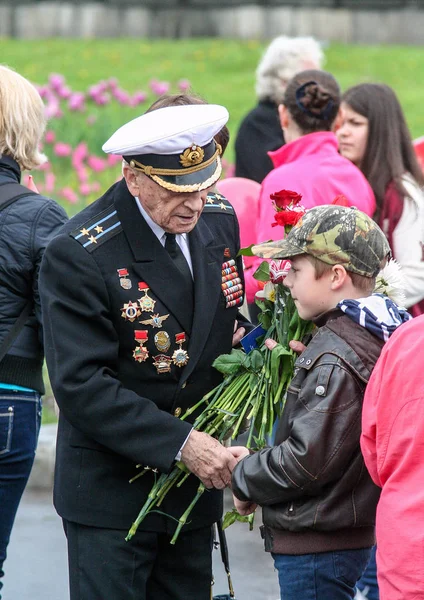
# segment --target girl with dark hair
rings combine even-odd
[[[422,189],[424,177],[413,148],[411,138],[401,106],[394,92],[388,85],[365,83],[353,87],[346,91],[342,98],[341,111],[342,118],[341,126],[337,132],[340,146],[340,153],[359,167],[368,180],[375,194],[377,205],[374,217],[386,234],[394,256],[401,265],[406,281],[406,305],[411,313],[415,316],[424,312],[424,199]]]
[[[263,181],[259,202],[259,213],[257,223],[257,241],[274,240],[281,238],[281,231],[271,226],[274,219],[274,209],[269,195],[283,189],[294,190],[302,195],[301,204],[307,208],[330,203],[338,195],[344,195],[349,205],[353,205],[370,216],[375,212],[375,202],[373,193],[365,177],[357,167],[338,153],[338,141],[332,130],[340,107],[341,95],[338,83],[330,73],[317,70],[306,70],[296,75],[288,82],[282,102],[278,108],[280,121],[286,142],[279,150],[269,153],[275,167]],[[252,268],[246,272],[246,290],[248,303],[252,303],[257,289],[257,282],[252,276],[261,259],[256,259]]]

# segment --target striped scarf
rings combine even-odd
[[[386,342],[395,330],[403,323],[413,318],[406,310],[399,307],[389,298],[381,294],[374,294],[368,297],[357,299],[349,299],[341,301],[337,306],[339,308],[355,322],[371,332],[372,334]]]

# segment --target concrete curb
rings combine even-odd
[[[53,486],[57,428],[57,423],[41,425],[38,444],[34,463],[29,480],[27,484],[27,489],[40,490],[51,490]]]

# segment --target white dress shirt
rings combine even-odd
[[[166,236],[166,232],[157,224],[150,217],[142,206],[138,198],[136,196],[137,205],[144,219],[160,242],[165,247]],[[176,234],[176,240],[188,263],[192,275],[193,277],[193,270],[188,240],[188,236],[187,232],[182,234]],[[192,430],[191,430],[181,447],[175,458],[176,462],[181,460],[181,453],[184,447],[187,442]]]

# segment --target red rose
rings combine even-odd
[[[299,203],[302,197],[302,195],[294,191],[288,190],[281,190],[270,195],[271,200],[275,203],[276,207],[280,209],[283,209],[289,206],[293,207]]]
[[[304,211],[282,210],[284,211],[278,212],[274,215],[275,220],[272,224],[272,227],[279,226],[292,226],[296,224],[302,217],[304,215]]]
[[[349,207],[350,205],[348,201],[345,196],[341,194],[341,195],[336,196],[332,202],[331,203],[332,205],[336,205],[340,206]]]

